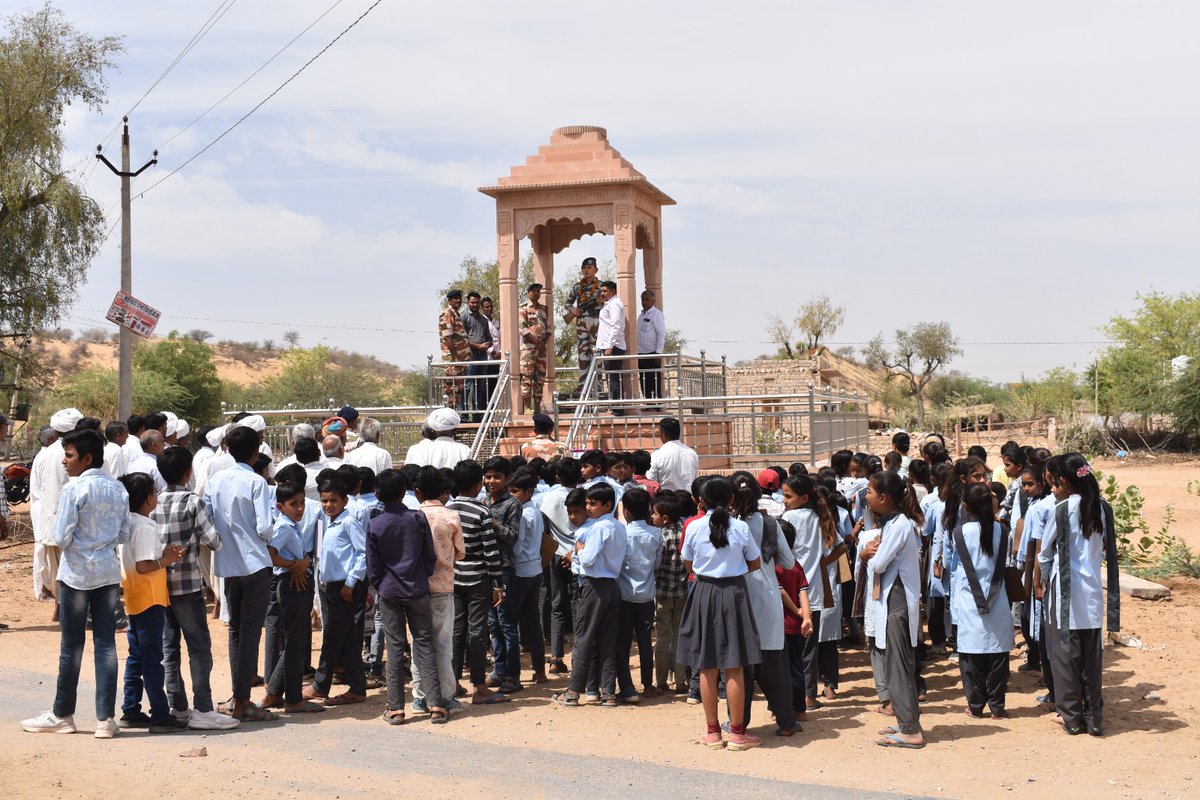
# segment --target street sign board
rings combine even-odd
[[[161,315],[160,311],[123,292],[118,291],[105,318],[119,326],[125,327],[135,334],[144,337],[151,336],[158,322]]]

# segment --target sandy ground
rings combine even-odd
[[[930,694],[922,719],[930,745],[922,751],[886,751],[871,744],[885,719],[871,712],[870,670],[862,651],[842,652],[842,696],[809,716],[797,738],[776,739],[762,698],[755,702],[753,729],[765,737],[764,747],[744,753],[710,752],[693,743],[704,722],[700,709],[673,698],[645,701],[640,707],[564,709],[551,704],[548,691],[564,681],[525,689],[512,704],[474,709],[437,729],[422,720],[396,729],[382,724],[383,693],[374,691],[366,704],[205,737],[197,733],[166,737],[132,734],[107,743],[83,736],[34,736],[20,731],[17,721],[51,705],[59,642],[48,607],[30,599],[30,544],[0,548],[0,617],[12,627],[0,635],[0,677],[8,690],[0,704],[0,783],[13,797],[158,797],[168,785],[196,797],[251,792],[273,797],[365,797],[398,780],[435,798],[487,792],[494,796],[554,797],[580,794],[586,781],[603,779],[602,796],[677,796],[773,794],[780,789],[767,778],[796,783],[789,794],[822,797],[820,786],[843,787],[837,797],[865,796],[871,791],[938,797],[1160,797],[1191,794],[1200,770],[1200,716],[1194,666],[1200,659],[1200,581],[1175,580],[1171,602],[1123,600],[1124,631],[1138,635],[1147,648],[1108,647],[1105,656],[1106,737],[1066,737],[1034,703],[1035,677],[1013,671],[1008,702],[1012,718],[999,721],[966,718],[955,665],[944,659],[929,666]],[[1153,527],[1166,502],[1176,503],[1175,531],[1194,547],[1200,546],[1200,498],[1186,493],[1187,482],[1200,476],[1200,463],[1099,465],[1142,487]],[[214,621],[214,694],[227,695],[229,683],[224,627]],[[80,692],[79,726],[92,723],[90,688]],[[198,744],[208,747],[207,759],[183,759],[177,754]],[[90,649],[84,660],[84,680],[91,680]],[[65,768],[72,763],[96,764],[96,769]],[[730,783],[720,775],[745,776]]]

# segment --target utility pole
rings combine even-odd
[[[120,287],[122,292],[132,295],[131,222],[130,212],[131,198],[131,179],[153,165],[157,164],[157,150],[154,151],[153,158],[135,172],[130,172],[130,145],[128,117],[123,117],[123,124],[121,170],[117,169],[102,153],[102,145],[97,145],[96,158],[101,161],[115,174],[121,178],[122,241],[121,246],[121,264]],[[122,324],[119,331],[119,373],[118,418],[123,421],[132,414],[132,331]]]

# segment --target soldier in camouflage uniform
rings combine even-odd
[[[534,414],[540,412],[547,369],[547,344],[551,335],[547,308],[539,302],[543,286],[539,283],[532,283],[527,290],[527,301],[521,305],[518,316],[519,328],[522,413],[527,405]]]
[[[439,319],[439,336],[442,362],[463,362],[463,366],[450,366],[445,368],[444,390],[449,406],[458,409],[463,387],[463,379],[450,380],[465,374],[470,357],[470,351],[467,335],[460,314],[463,294],[461,290],[455,289],[447,293],[447,306],[442,312]]]
[[[600,283],[597,279],[597,265],[595,257],[586,257],[581,265],[582,278],[572,289],[568,299],[564,319],[568,323],[575,319],[576,324],[579,370],[579,384],[572,396],[579,396],[586,374],[591,364],[599,325],[600,297]]]
[[[520,451],[520,455],[528,460],[539,457],[549,462],[554,461],[564,456],[569,455],[569,451],[565,445],[550,437],[554,428],[554,420],[549,416],[542,413],[533,415],[533,422],[535,434],[534,438],[522,444]]]

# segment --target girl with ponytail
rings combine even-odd
[[[920,569],[920,510],[912,489],[894,472],[879,472],[869,479],[867,501],[877,522],[882,528],[878,538],[865,545],[860,553],[873,577],[870,591],[875,619],[875,644],[882,657],[883,683],[897,724],[882,730],[876,744],[885,747],[919,749],[924,747],[918,702],[916,649],[919,635]]]
[[[1103,700],[1101,692],[1101,670],[1105,601],[1100,563],[1108,556],[1110,581],[1115,579],[1115,539],[1111,509],[1104,506],[1093,470],[1083,454],[1069,453],[1050,459],[1045,468],[1057,503],[1042,536],[1038,559],[1042,582],[1036,587],[1037,597],[1045,602],[1045,637],[1053,672],[1054,698],[1058,713],[1057,721],[1069,734],[1103,735]],[[1119,593],[1109,594],[1109,628],[1119,628]]]
[[[763,662],[759,634],[750,606],[745,575],[760,568],[760,551],[745,521],[732,517],[729,507],[734,494],[732,483],[725,477],[711,477],[699,488],[706,515],[696,519],[687,527],[681,555],[685,565],[696,577],[685,603],[679,635],[678,660],[697,669],[707,728],[699,740],[707,747],[718,749],[726,746],[718,718],[718,672],[725,669],[726,691],[730,715],[729,749],[742,750],[757,746],[762,740],[746,731],[745,708],[747,691],[743,668]]]
[[[1009,655],[1014,646],[1013,620],[1005,585],[1004,572],[1006,566],[1008,528],[995,519],[993,494],[987,485],[973,484],[967,487],[963,495],[964,514],[950,536],[956,545],[951,554],[949,567],[952,573],[952,605],[957,627],[957,647],[962,684],[967,703],[967,716],[981,719],[985,705],[989,707],[993,718],[1006,718],[1005,699],[1009,675]]]
[[[792,552],[809,581],[809,602],[815,625],[818,618],[825,620],[824,610],[837,610],[837,623],[840,633],[840,592],[836,591],[837,585],[836,556],[832,564],[824,559],[840,544],[836,520],[828,505],[818,492],[811,477],[806,475],[794,475],[783,486],[785,512],[783,519],[791,523],[797,533]],[[819,673],[818,656],[820,631],[817,636],[806,637],[802,659],[804,663],[806,710],[820,708],[821,704],[817,699],[817,688]],[[831,564],[833,568],[832,581],[829,572]]]
[[[1040,584],[1037,556],[1044,532],[1052,517],[1057,502],[1049,488],[1044,465],[1030,459],[1020,475],[1022,493],[1018,502],[1026,506],[1022,511],[1022,527],[1016,566],[1024,572],[1024,585],[1028,598],[1026,605],[1028,612],[1028,636],[1032,641],[1026,664],[1018,668],[1022,671],[1040,672],[1047,691],[1037,699],[1039,703],[1053,704],[1053,678],[1044,631],[1046,627],[1043,602],[1035,595],[1034,587]]]
[[[795,559],[778,521],[760,511],[761,488],[756,478],[748,472],[740,471],[731,476],[734,489],[732,508],[735,517],[747,524],[753,539],[760,549],[762,567],[745,576],[750,605],[759,634],[762,662],[753,668],[746,666],[745,682],[744,723],[749,724],[753,681],[757,680],[775,718],[779,736],[791,736],[798,730],[793,706],[790,667],[785,647],[784,607],[776,568],[791,570],[795,564]]]
[[[952,633],[954,622],[950,580],[949,559],[953,544],[949,539],[951,533],[957,525],[962,509],[962,497],[968,485],[980,483],[988,485],[990,477],[983,461],[975,457],[967,457],[954,462],[941,492],[940,500],[942,505],[934,527],[930,551],[933,576],[941,582],[946,598],[946,628]]]

